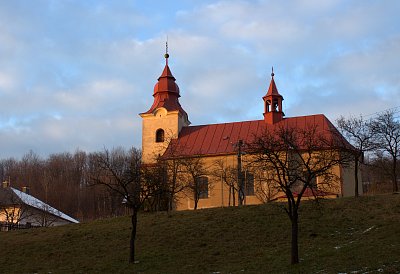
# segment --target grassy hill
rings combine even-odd
[[[129,243],[130,221],[129,217],[121,217],[80,224],[54,228],[25,230],[0,233],[0,273],[252,273],[400,273],[400,195],[385,195],[383,196],[339,199],[321,202],[320,206],[312,202],[304,202],[300,215],[300,253],[301,263],[295,267],[289,264],[290,259],[289,246],[290,224],[286,215],[279,204],[273,204],[235,208],[223,208],[181,212],[140,214],[137,242],[137,264],[131,265],[127,264]]]

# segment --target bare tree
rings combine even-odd
[[[51,226],[58,221],[59,221],[62,214],[61,212],[44,203],[42,204],[38,204],[37,210],[32,208],[28,211],[25,212],[29,212],[29,218],[35,225],[43,227],[49,227]]]
[[[147,192],[151,193],[146,201],[144,206],[144,210],[149,211],[159,211],[168,210],[169,206],[169,192],[168,179],[166,169],[162,163],[159,162],[154,164],[142,164],[141,173],[142,178],[142,182],[146,183]]]
[[[236,205],[236,201],[235,196],[238,192],[237,173],[237,169],[227,164],[225,160],[219,159],[214,162],[214,169],[212,170],[212,174],[213,176],[221,179],[223,183],[227,186],[229,191],[227,192],[229,193],[228,198],[228,206],[232,206],[231,205],[235,206]]]
[[[359,174],[360,164],[364,163],[364,153],[372,149],[373,147],[372,136],[371,128],[369,122],[364,120],[362,116],[358,117],[351,117],[347,119],[342,116],[336,121],[339,129],[342,133],[347,139],[356,149],[354,152],[354,172],[355,184],[354,189],[355,193],[355,197],[359,197],[359,180],[358,176]]]
[[[333,170],[337,166],[345,163],[342,151],[343,147],[341,142],[336,142],[334,138],[326,137],[326,132],[319,131],[317,125],[309,125],[303,129],[286,126],[277,127],[273,130],[266,130],[263,136],[255,139],[254,143],[249,145],[249,149],[254,158],[255,163],[262,165],[264,170],[271,174],[271,179],[285,196],[287,201],[285,210],[291,222],[291,263],[296,265],[299,261],[298,244],[298,233],[299,211],[301,200],[306,190],[309,189],[317,196],[318,190],[322,190],[326,187],[333,188],[338,182],[338,177]]]
[[[264,203],[267,203],[276,200],[276,197],[279,192],[279,188],[274,181],[273,173],[272,175],[268,170],[264,170],[264,166],[254,166],[256,167],[252,167],[256,170],[255,177],[255,194],[258,199]]]
[[[177,195],[182,192],[186,189],[185,180],[185,176],[183,171],[184,167],[183,162],[184,164],[185,159],[180,156],[180,151],[184,150],[184,147],[176,142],[176,137],[169,133],[166,139],[164,148],[166,152],[164,156],[159,156],[157,159],[157,165],[162,167],[166,178],[166,184],[168,199],[168,206],[167,210],[170,211],[174,208],[174,204],[176,203]]]
[[[33,215],[28,205],[25,204],[23,200],[16,195],[11,187],[2,187],[0,190],[0,221],[3,220],[8,227],[8,230],[12,230],[16,226],[21,225],[19,224]],[[8,184],[8,181],[3,183]]]
[[[374,141],[378,149],[387,154],[391,156],[392,162],[392,166],[391,173],[393,188],[393,192],[398,192],[397,175],[397,163],[400,152],[400,122],[394,117],[395,111],[386,111],[386,112],[379,114],[377,118],[372,121],[370,126],[374,136]]]
[[[98,168],[97,153],[86,153],[78,150],[74,153],[58,153],[49,155],[46,159],[42,159],[33,152],[29,152],[20,159],[8,159],[0,160],[0,179],[11,181],[14,188],[19,189],[28,185],[32,194],[39,199],[65,213],[71,216],[77,217],[81,220],[88,220],[126,214],[126,207],[121,204],[121,197],[104,185],[92,186],[92,178]],[[154,182],[152,186],[153,190],[157,189],[146,204],[146,209],[153,210],[172,210],[177,199],[176,195],[185,189],[182,171],[181,159],[176,156],[169,159],[160,159],[154,167],[146,166],[146,177]],[[153,180],[156,173],[160,174],[160,179],[157,183]],[[177,147],[170,144],[169,149],[175,147],[176,152],[171,155],[179,155]],[[150,176],[151,172],[155,174]]]
[[[131,233],[130,244],[129,263],[135,263],[135,245],[138,217],[139,210],[148,197],[149,193],[145,183],[143,184],[141,176],[141,152],[134,148],[127,152],[120,148],[118,149],[113,149],[111,152],[106,149],[101,153],[94,154],[94,160],[96,164],[96,169],[91,178],[93,183],[105,186],[115,193],[119,195],[121,203],[123,202],[132,211],[131,220],[132,228]]]
[[[377,150],[373,155],[373,157],[367,157],[365,165],[363,169],[363,178],[367,179],[365,183],[366,191],[371,194],[386,193],[393,192],[392,173],[392,159],[388,155],[384,155],[381,151]],[[399,173],[399,165],[397,168]]]
[[[193,157],[187,158],[182,159],[183,173],[184,171],[186,184],[185,185],[186,190],[192,195],[194,202],[194,209],[196,210],[198,206],[199,199],[208,197],[209,185],[208,178],[206,177],[207,173],[207,170],[205,166],[201,157]]]

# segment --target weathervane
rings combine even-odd
[[[274,77],[274,69],[272,65],[272,71],[271,76]]]

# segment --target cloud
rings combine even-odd
[[[262,119],[263,106],[261,97],[267,92],[272,65],[275,69],[275,81],[284,99],[285,113],[290,116],[324,113],[334,120],[340,114],[365,114],[400,105],[398,72],[400,36],[400,20],[397,14],[400,5],[399,1],[327,1],[305,0],[292,2],[256,1],[185,1],[179,4],[162,1],[148,2],[104,1],[60,1],[40,0],[30,3],[15,1],[3,3],[0,12],[0,127],[0,157],[19,156],[31,149],[42,155],[79,148],[87,151],[101,150],[104,146],[141,146],[141,121],[138,114],[148,109],[152,103],[153,88],[164,67],[165,40],[168,34],[170,55],[169,64],[181,90],[181,103],[193,124],[202,124],[255,119]]]

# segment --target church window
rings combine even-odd
[[[158,129],[156,132],[156,142],[164,142],[165,134],[164,135],[164,130],[162,129]]]
[[[254,174],[249,172],[246,172],[245,177],[245,195],[248,196],[253,196],[254,194]]]
[[[204,176],[196,178],[197,191],[199,199],[203,199],[208,198],[208,178]]]

